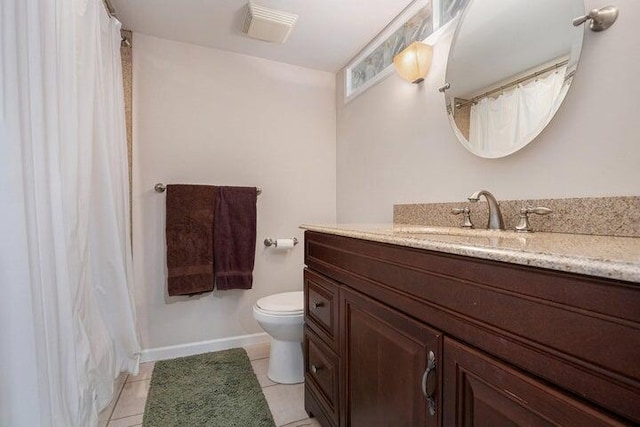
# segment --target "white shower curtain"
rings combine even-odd
[[[122,371],[137,372],[140,351],[133,304],[125,122],[120,53],[120,23],[107,15],[100,0],[1,0],[0,7],[0,211],[0,426],[97,426],[97,412],[112,399],[114,378]]]
[[[554,115],[561,102],[568,87],[564,82],[566,67],[562,67],[544,78],[517,86],[495,98],[486,97],[471,107],[469,143],[480,153],[490,157],[497,157],[511,153],[536,136],[549,122]]]

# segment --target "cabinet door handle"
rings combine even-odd
[[[317,302],[313,302],[313,305],[312,303],[314,309],[320,308],[324,306],[325,305],[324,302],[320,301],[315,301]]]
[[[315,374],[323,368],[322,366],[317,366],[312,364],[310,367],[310,371],[314,374]]]
[[[427,398],[429,413],[432,416],[436,414],[435,390],[431,391],[431,392],[427,390],[427,385],[429,381],[430,376],[436,372],[436,363],[435,354],[431,351],[428,352],[427,368],[424,373],[422,379],[422,391],[426,398]]]

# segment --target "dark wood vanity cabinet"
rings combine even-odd
[[[429,353],[434,361],[440,357],[442,334],[419,322],[363,295],[343,288],[341,292],[341,322],[343,335],[342,358],[343,374],[341,378],[344,397],[343,425],[356,426],[395,426],[400,427],[423,426],[438,426],[437,417],[428,415],[428,406],[425,402],[421,378],[425,379],[425,391],[432,401],[432,411],[437,414],[435,406],[438,397],[435,388],[437,371],[434,366],[431,372],[426,372]],[[428,375],[431,384],[426,384]]]
[[[444,425],[457,426],[602,426],[621,425],[617,420],[559,391],[555,388],[515,369],[511,366],[454,340],[445,339],[443,365],[445,391],[443,413]]]
[[[640,284],[636,284],[477,259],[307,231],[305,235],[305,409],[324,426],[548,426],[640,425]]]

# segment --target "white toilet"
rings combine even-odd
[[[303,358],[302,346],[304,317],[304,302],[303,291],[275,294],[259,299],[253,307],[254,317],[260,325],[271,337],[270,356],[268,371],[268,377],[274,382],[286,384],[302,383],[304,379]]]

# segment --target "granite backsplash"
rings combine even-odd
[[[530,223],[535,231],[578,234],[632,237],[640,237],[640,196],[618,197],[571,198],[561,199],[510,200],[503,200],[499,202],[506,229],[514,229],[519,220],[519,212],[522,207],[546,207],[554,211],[548,216],[530,215]],[[488,216],[488,204],[483,200],[477,203],[464,202],[405,204],[394,205],[393,220],[394,224],[402,224],[440,226],[461,226],[463,217],[460,215],[451,214],[453,208],[469,207],[471,211],[471,219],[476,228],[486,228]]]

